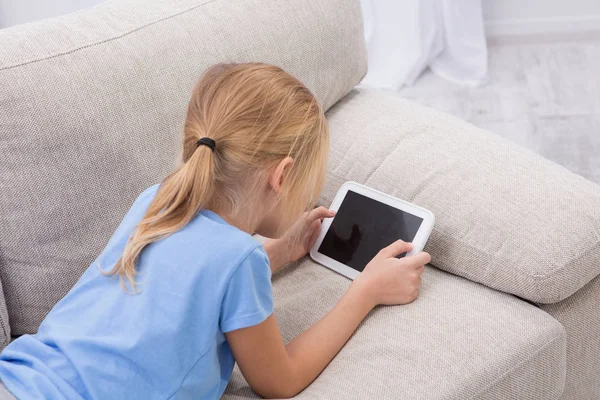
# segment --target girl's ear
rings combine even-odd
[[[289,171],[293,164],[294,160],[290,157],[286,157],[273,169],[270,175],[269,180],[269,184],[273,190],[278,194],[281,193],[284,182],[288,175]]]

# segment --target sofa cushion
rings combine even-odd
[[[600,273],[600,187],[509,141],[450,116],[407,101],[396,95],[361,89],[351,93],[328,113],[331,127],[331,154],[322,202],[328,206],[343,181],[354,180],[430,209],[436,215],[436,223],[426,249],[432,256],[432,264],[442,269],[499,290],[541,303],[552,303],[567,298]]]
[[[12,330],[15,335],[34,332],[48,311],[70,288],[101,250],[132,202],[143,189],[162,180],[176,165],[187,104],[193,86],[204,69],[217,62],[265,62],[281,66],[306,84],[327,109],[356,84],[367,70],[359,0],[289,0],[125,0],[105,3],[94,8],[62,17],[0,30],[0,216],[0,274],[8,305]]]
[[[562,392],[565,380],[566,336],[563,327],[553,318],[536,307],[515,297],[427,266],[420,295],[413,303],[403,306],[379,307],[370,313],[350,340],[324,371],[298,398],[303,399],[518,399],[557,399]],[[350,284],[349,280],[309,260],[305,260],[298,266],[289,266],[273,278],[276,317],[285,341],[289,341],[314,324],[334,306]],[[257,398],[236,368],[223,399]]]

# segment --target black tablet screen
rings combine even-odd
[[[383,248],[395,241],[401,239],[407,242],[412,242],[423,220],[416,216],[349,190],[346,195],[322,243],[319,248],[318,252],[359,271],[363,270],[367,263]]]

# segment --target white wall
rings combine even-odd
[[[490,37],[513,36],[552,33],[561,33],[600,32],[600,0],[482,0],[487,34]],[[61,15],[98,4],[105,0],[0,0],[0,28],[32,21]]]
[[[40,19],[58,16],[95,5],[105,0],[0,0],[0,28],[4,28],[9,26],[28,22]]]
[[[491,37],[517,35],[529,35],[596,32],[600,32],[600,0],[482,0],[487,35]]]

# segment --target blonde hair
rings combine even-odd
[[[216,209],[229,215],[238,215],[242,206],[251,209],[253,186],[267,178],[268,172],[286,157],[291,157],[295,161],[286,176],[279,198],[287,223],[299,211],[309,208],[315,204],[323,184],[329,144],[329,136],[327,122],[317,100],[303,84],[280,68],[270,65],[253,63],[249,64],[220,64],[207,69],[195,87],[188,108],[184,128],[182,164],[163,181],[145,214],[132,233],[122,255],[108,275],[119,275],[122,287],[127,291],[125,279],[136,292],[136,261],[145,247],[172,234],[186,226],[201,209]],[[217,142],[214,151],[208,146],[198,146],[197,141],[205,136]]]

